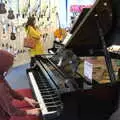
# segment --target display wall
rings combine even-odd
[[[60,20],[63,27],[67,27],[70,26],[71,22],[71,21],[70,17],[74,14],[71,12],[70,13],[70,9],[72,5],[87,5],[85,6],[89,5],[93,5],[94,4],[96,0],[60,0],[59,3],[59,7],[58,5],[59,8]],[[66,9],[67,7],[67,11]]]

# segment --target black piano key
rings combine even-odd
[[[50,84],[47,83],[37,82],[39,86],[47,86],[51,87]]]
[[[55,93],[54,90],[50,89],[41,89],[41,93],[47,92],[48,93],[52,92]]]
[[[54,99],[56,98],[51,98],[47,99],[49,98],[44,98],[45,103],[48,103],[54,101],[52,102],[59,101],[60,101],[58,98]]]
[[[49,95],[51,93],[47,92],[42,92],[40,93],[44,96],[45,95]]]
[[[50,103],[45,103],[47,107],[52,106],[56,105],[55,104],[54,102],[48,102]]]
[[[44,91],[40,93],[43,94],[47,94],[47,95],[51,94],[55,94],[55,92],[53,91]]]
[[[45,102],[46,106],[50,106],[55,105],[60,106],[61,105],[61,101],[54,101],[52,102],[46,103]]]
[[[36,73],[36,71],[32,74],[34,74],[36,81],[38,85],[38,87],[40,90],[40,92],[43,98],[45,104],[49,112],[50,111],[56,111],[57,110],[60,105],[61,107],[61,102],[59,97],[58,96],[56,92],[56,89],[52,88],[49,83],[46,79],[41,73],[37,71]]]
[[[50,84],[48,82],[42,81],[39,80],[38,83],[43,84]]]
[[[54,95],[44,95],[43,98],[45,97],[46,98],[53,97],[51,98],[58,97],[55,93]]]
[[[51,97],[53,96],[49,97],[44,97],[43,95],[43,99],[46,100],[52,99],[54,101],[59,101],[58,97]]]
[[[46,103],[46,106],[59,105],[61,105],[61,102],[48,102],[50,103]]]
[[[53,99],[54,101],[58,101],[61,100],[57,97],[54,97]]]
[[[54,98],[52,97],[43,97],[44,100],[53,100],[54,102]]]
[[[47,88],[46,89],[48,91],[54,91],[57,90],[51,87]],[[46,90],[44,89],[45,88],[41,89],[41,91],[44,90],[42,91]]]
[[[53,107],[57,109],[61,107],[61,105],[57,105],[53,104],[55,105],[47,105],[47,108],[52,108]]]
[[[43,88],[51,88],[51,86],[47,85],[40,85],[38,86],[42,89]]]
[[[50,111],[56,111],[57,108],[55,107],[47,107],[47,110]]]
[[[51,99],[44,99],[45,103],[53,102],[55,100]]]
[[[42,96],[45,96],[50,94],[47,92],[41,93]]]
[[[49,87],[47,86],[39,86],[40,89],[49,89]]]

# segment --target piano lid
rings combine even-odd
[[[76,29],[82,20],[88,12],[90,9],[91,8],[84,8],[77,19],[73,25],[71,30],[70,33],[72,34]]]
[[[66,48],[70,48],[76,55],[81,56],[98,55],[102,53],[103,56],[102,45],[103,44],[101,44],[98,30],[97,26],[96,19],[100,19],[99,20],[100,25],[103,30],[103,33],[105,37],[110,30],[111,30],[112,26],[112,11],[111,0],[96,0],[95,4],[93,6],[84,17],[80,23],[73,26],[78,26],[77,28],[73,27],[73,29],[75,29],[72,35],[69,40],[65,46]],[[111,42],[106,39],[105,40],[107,46],[111,45]],[[78,21],[79,19],[81,20],[79,15]],[[96,16],[97,14],[97,18]]]

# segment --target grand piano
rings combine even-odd
[[[119,16],[117,14],[119,10],[117,8],[119,4],[117,0],[111,1],[113,0],[96,0],[96,1],[92,8],[86,12],[80,15],[74,25],[70,35],[66,37],[60,47],[55,54],[50,54],[38,55],[34,57],[34,66],[30,67],[27,71],[27,75],[35,98],[39,104],[37,107],[40,107],[42,116],[40,119],[47,120],[90,120],[88,119],[95,120],[109,120],[111,117],[119,108],[118,104],[119,100],[119,91],[120,83],[117,75],[119,75],[117,70],[117,74],[116,76],[113,63],[113,59],[119,60],[120,56],[119,54],[109,52],[107,48],[113,44],[114,44],[115,40],[114,36],[115,36],[117,29],[119,32],[118,20]],[[96,57],[102,57],[102,60],[104,60],[104,65],[102,62],[102,66],[106,69],[107,77],[107,81],[101,82],[101,80],[96,80],[100,78],[95,79],[90,76],[91,72],[91,69],[86,70],[87,74],[81,73],[82,70],[81,63],[83,67],[85,62],[90,58],[94,61]]]

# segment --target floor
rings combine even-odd
[[[23,64],[25,65],[21,65],[13,68],[11,72],[6,76],[6,78],[11,87],[15,89],[30,88],[28,78],[27,80],[26,70],[29,66],[29,64]]]

